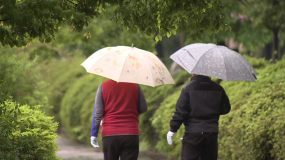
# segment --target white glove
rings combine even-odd
[[[169,145],[172,145],[172,136],[176,133],[174,132],[169,131],[167,134],[167,140]]]
[[[91,136],[91,145],[96,148],[99,147],[100,147],[98,141],[98,137]]]

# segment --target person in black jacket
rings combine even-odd
[[[167,135],[167,139],[170,146],[172,143],[172,137],[177,131],[180,127],[182,123],[185,125],[185,133],[182,142],[182,149],[181,154],[182,160],[217,160],[218,152],[218,131],[219,119],[220,115],[225,115],[231,110],[231,106],[228,97],[225,92],[223,88],[218,84],[212,81],[209,77],[205,76],[198,75],[192,74],[191,81],[184,86],[182,90],[179,98],[176,105],[176,110],[170,122],[170,129]]]

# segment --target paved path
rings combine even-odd
[[[102,148],[93,148],[90,144],[90,146],[83,144],[79,144],[68,139],[63,133],[58,136],[62,137],[56,140],[56,144],[60,147],[61,150],[56,153],[58,157],[63,159],[64,160],[103,160],[103,153],[101,149]],[[157,153],[149,151],[145,151],[141,150],[140,153],[138,160],[168,160],[168,158],[164,155]]]
[[[60,147],[60,151],[59,151],[56,153],[58,157],[63,159],[64,160],[103,160],[103,154],[100,148],[93,148],[92,146],[88,146],[81,144],[79,144],[70,140],[64,135],[60,134],[60,139],[59,137],[56,141],[56,144]]]

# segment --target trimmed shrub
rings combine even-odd
[[[42,81],[40,73],[41,69],[35,61],[30,61],[27,54],[23,53],[24,50],[20,48],[0,48],[1,55],[0,62],[0,91],[1,89],[0,98],[0,103],[4,102],[8,97],[12,96],[14,100],[21,104],[27,104],[31,106],[38,105],[43,105],[45,110],[48,106],[48,101],[47,97],[44,92],[45,88],[47,87],[47,83]],[[16,53],[22,53],[20,54],[14,54]]]
[[[262,160],[273,159],[285,159],[285,145],[284,141],[285,131],[285,120],[284,116],[285,110],[285,91],[281,88],[285,88],[285,76],[284,72],[285,66],[285,59],[274,64],[269,64],[263,69],[258,71],[259,74],[258,79],[255,83],[236,83],[230,93],[230,99],[233,109],[229,115],[221,117],[220,121],[219,148],[219,155],[221,159],[258,159]],[[225,88],[230,89],[233,84],[230,82],[224,84]],[[233,92],[234,89],[238,93]]]
[[[65,128],[67,132],[69,137],[73,139],[78,141],[85,142],[90,141],[90,135],[93,111],[95,99],[97,89],[100,84],[107,79],[100,76],[98,76],[89,73],[82,77],[78,79],[74,84],[70,86],[62,100],[60,113],[60,117],[62,124]]]
[[[167,97],[161,104],[159,108],[158,108],[153,116],[152,124],[156,131],[159,135],[159,140],[155,147],[158,151],[163,152],[167,154],[169,158],[177,158],[180,156],[182,145],[181,147],[181,142],[180,138],[183,137],[184,131],[184,125],[182,125],[175,135],[173,137],[173,145],[169,146],[166,140],[166,134],[168,133],[170,126],[170,120],[172,117],[175,110],[175,106],[177,101],[179,97],[183,86],[182,86],[178,88],[181,89],[176,91],[175,92]]]
[[[72,87],[75,82],[86,73],[85,69],[81,66],[80,65],[84,60],[80,58],[78,59],[70,58],[68,58],[64,60],[56,60],[52,61],[45,65],[43,63],[43,65],[45,69],[43,73],[46,82],[49,83],[49,87],[46,90],[47,96],[49,100],[49,104],[53,107],[51,109],[47,111],[48,114],[54,116],[57,122],[61,122],[59,114],[60,113],[61,105],[63,98],[65,95],[68,89]]]
[[[8,100],[0,104],[0,155],[0,159],[11,160],[23,159],[36,160],[54,160],[58,159],[55,153],[59,149],[55,142],[56,138],[58,138],[56,134],[57,126],[58,124],[54,122],[52,117],[45,116],[43,112],[39,110],[40,106],[35,106],[36,109],[31,109],[31,107],[27,105],[20,105],[11,101],[12,100]]]

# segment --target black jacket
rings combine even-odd
[[[192,78],[190,82],[185,85],[182,90],[179,98],[176,105],[176,110],[172,119],[170,122],[170,131],[175,132],[179,129],[183,122],[185,126],[185,133],[196,132],[218,132],[218,123],[220,115],[223,115],[229,113],[231,106],[228,97],[225,92],[223,88],[218,84],[212,81],[211,81],[209,77],[199,75]]]

